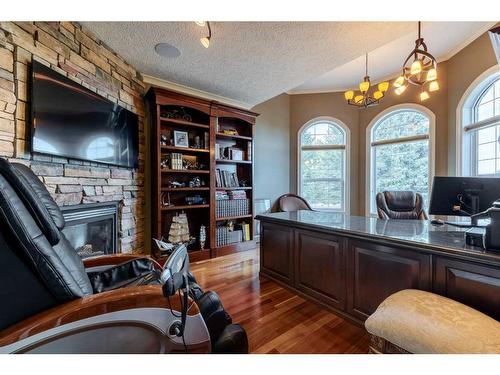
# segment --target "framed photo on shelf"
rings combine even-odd
[[[182,147],[189,148],[188,132],[184,131],[174,131],[174,146],[177,147]]]

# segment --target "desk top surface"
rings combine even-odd
[[[377,218],[345,215],[340,213],[311,211],[299,211],[295,212],[283,212],[258,215],[255,219],[267,222],[292,226],[305,229],[326,231],[336,234],[382,240],[396,244],[411,245],[416,245],[420,248],[459,255],[466,255],[486,260],[494,261],[500,263],[500,252],[493,252],[470,246],[465,244],[465,229],[455,227],[447,225],[433,226],[429,221],[415,220],[382,220]]]

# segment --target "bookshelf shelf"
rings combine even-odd
[[[217,158],[216,163],[231,164],[247,164],[251,165],[252,163],[252,161],[240,160],[219,159],[218,160]]]
[[[198,238],[202,224],[206,227],[205,250],[199,250],[199,243],[188,247],[189,255],[191,261],[211,258],[253,248],[254,221],[253,216],[253,160],[233,160],[229,158],[253,159],[254,130],[257,113],[212,101],[152,86],[147,95],[147,99],[151,105],[152,119],[151,143],[152,147],[151,169],[152,173],[151,193],[152,201],[152,238],[167,237],[173,217],[183,210],[187,216],[191,235]],[[175,138],[175,131],[187,132],[189,146],[194,145],[194,139],[199,138],[204,149],[172,146],[171,140]],[[234,231],[239,231],[231,241],[237,240],[242,242],[219,246],[217,236],[222,231],[228,231],[227,224],[228,219],[235,223]],[[226,207],[219,205],[215,195],[227,196],[228,200],[245,199],[243,206],[223,211]],[[200,170],[170,169],[171,165],[178,166],[173,161],[179,161],[179,153],[184,161],[207,166]],[[188,200],[197,196],[202,197],[208,204],[186,205]],[[202,187],[188,187],[197,176],[201,181]],[[217,213],[234,214],[242,213],[246,215],[217,218]],[[164,207],[160,203],[167,200],[175,205],[171,207]],[[192,121],[170,118],[176,116],[192,119]],[[160,141],[169,140],[169,146],[161,146]],[[185,187],[178,188],[170,187],[182,183]],[[224,134],[235,131],[238,135]],[[229,206],[238,206],[238,203],[230,203]],[[219,155],[228,159],[218,159]],[[161,168],[162,164],[170,168]],[[239,183],[247,186],[238,187]]]
[[[251,190],[254,188],[250,187],[246,186],[247,187],[216,187],[216,190],[224,190],[228,191],[235,190]]]
[[[234,216],[228,217],[216,218],[216,221],[223,221],[234,220],[248,218],[252,218],[252,215],[242,215],[238,216]]]
[[[162,207],[161,210],[164,211],[171,211],[182,210],[197,209],[208,208],[211,206],[208,204],[205,204],[201,205],[181,205],[169,207]]]
[[[190,170],[178,169],[180,170],[174,169],[161,169],[161,173],[177,173],[196,174],[209,174],[210,172],[210,170]]]
[[[189,148],[170,146],[161,146],[161,149],[167,151],[174,151],[184,153],[208,153],[211,151],[208,149],[201,149]]]
[[[185,187],[183,188],[162,188],[161,191],[166,192],[186,192],[205,191],[210,191],[210,188],[208,187],[203,187],[195,188]]]
[[[233,139],[249,140],[249,141],[253,140],[253,138],[248,136],[236,135],[232,135],[221,133],[216,133],[216,135],[217,137]]]
[[[168,123],[178,125],[190,127],[194,127],[202,129],[210,129],[210,125],[202,124],[199,123],[182,120],[169,118],[164,117],[160,117],[160,121],[164,123]]]

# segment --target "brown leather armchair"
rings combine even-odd
[[[307,201],[303,198],[295,194],[290,193],[282,195],[278,199],[278,212],[291,212],[301,210],[313,210]]]
[[[384,191],[377,193],[376,197],[377,211],[379,219],[420,220],[428,220],[428,217],[423,207],[423,198],[421,194],[410,191]]]

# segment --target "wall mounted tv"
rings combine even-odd
[[[36,61],[32,61],[31,114],[32,123],[31,136],[32,152],[135,168],[138,163],[138,116],[135,114],[80,85]]]

